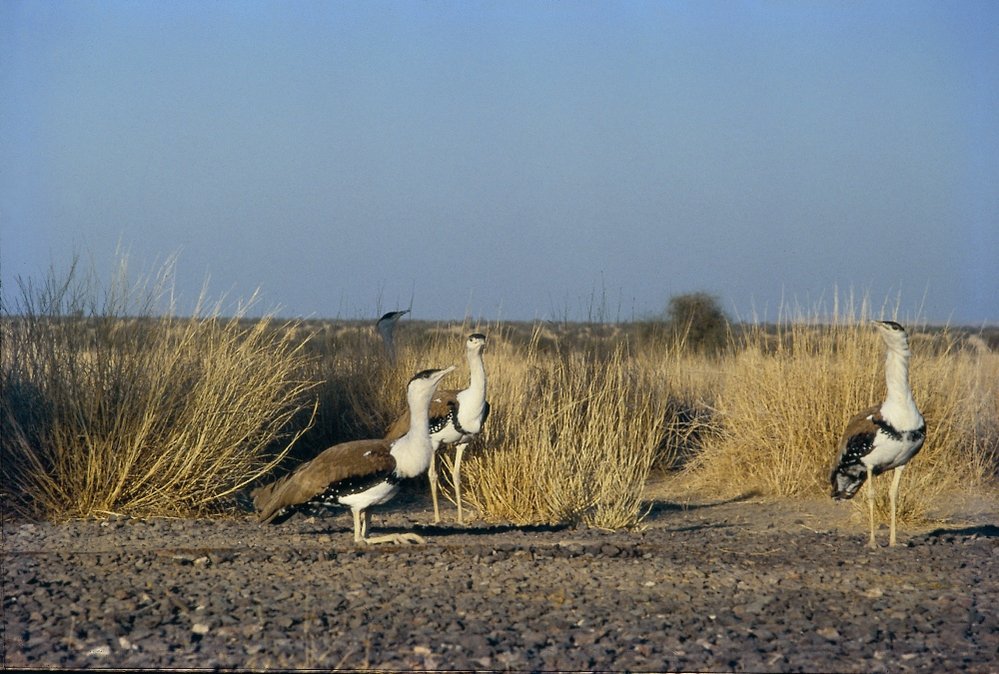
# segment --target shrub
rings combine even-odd
[[[671,397],[666,373],[676,354],[661,354],[654,369],[642,369],[624,342],[601,358],[580,349],[550,355],[538,348],[543,329],[536,325],[533,341],[523,350],[491,342],[488,368],[490,376],[489,397],[492,408],[483,438],[462,469],[468,485],[462,494],[488,518],[523,523],[549,523],[579,521],[595,526],[613,528],[633,526],[643,518],[643,489],[653,463],[664,451],[664,422]]]
[[[884,399],[884,344],[870,325],[865,304],[859,319],[837,317],[830,323],[805,319],[779,325],[771,331],[759,325],[745,330],[744,341],[725,365],[726,373],[716,398],[719,432],[705,441],[701,452],[688,468],[688,487],[729,495],[754,489],[777,497],[827,494],[829,474],[840,437],[850,416]],[[939,496],[969,486],[982,486],[995,468],[996,423],[981,423],[999,390],[999,379],[983,380],[981,358],[958,348],[958,335],[946,330],[931,337],[910,326],[912,357],[910,376],[916,400],[927,422],[927,443],[903,474],[899,508],[901,517],[921,518]],[[875,478],[879,509],[887,511],[887,480]],[[996,371],[995,355],[989,368]]]
[[[729,322],[716,297],[703,292],[675,295],[669,301],[666,311],[666,316],[673,339],[696,351],[714,354],[723,350],[729,342]]]
[[[219,509],[225,499],[274,465],[308,426],[308,420],[295,431],[290,423],[311,407],[305,394],[314,384],[300,378],[305,360],[301,342],[293,342],[288,326],[274,326],[270,319],[221,318],[218,307],[208,313],[199,307],[191,319],[153,313],[173,270],[166,266],[152,290],[147,283],[128,287],[123,266],[110,287],[100,291],[92,276],[82,278],[74,262],[65,278],[51,274],[39,288],[25,281],[13,313],[3,315],[2,401],[0,415],[6,505],[30,516],[57,519],[119,513],[137,516],[205,514]]]

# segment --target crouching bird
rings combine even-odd
[[[373,537],[367,536],[370,519],[368,507],[388,502],[398,492],[400,480],[418,476],[428,470],[434,449],[429,432],[429,405],[438,384],[455,366],[440,370],[427,370],[417,373],[410,381],[407,388],[407,399],[411,420],[408,431],[395,440],[376,439],[352,441],[330,447],[286,476],[251,493],[261,523],[280,523],[296,511],[341,506],[349,507],[353,513],[355,542],[368,544],[385,543],[423,543],[424,539],[413,533],[395,534]]]
[[[440,522],[438,494],[438,476],[436,468],[436,452],[441,445],[456,445],[456,454],[452,469],[452,483],[455,489],[458,523],[463,524],[460,471],[464,451],[469,443],[481,433],[491,408],[486,398],[486,373],[483,358],[487,340],[485,334],[473,333],[466,338],[466,357],[469,368],[469,386],[462,390],[439,390],[432,398],[429,414],[429,430],[434,449],[428,472],[434,512],[434,523]],[[387,430],[385,438],[391,440],[404,434],[412,426],[409,412],[404,412]]]
[[[904,467],[922,447],[926,432],[924,419],[915,403],[909,381],[909,366],[910,352],[907,333],[901,324],[890,321],[874,321],[887,348],[885,371],[887,395],[883,403],[860,412],[849,421],[840,442],[838,456],[830,476],[833,498],[839,500],[852,498],[866,481],[870,518],[870,548],[877,548],[874,530],[874,499],[873,477],[889,470],[894,470],[889,494],[891,511],[889,545],[896,545],[896,502],[901,475]]]

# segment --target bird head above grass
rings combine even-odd
[[[909,352],[908,336],[904,327],[899,323],[892,321],[885,321],[875,320],[873,322],[878,329],[886,345],[891,349],[900,353],[905,353]]]

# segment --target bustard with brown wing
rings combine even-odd
[[[253,492],[253,502],[262,523],[280,523],[296,511],[345,506],[352,510],[354,522],[354,540],[358,543],[422,543],[423,539],[416,534],[408,533],[371,537],[367,536],[370,519],[369,507],[387,502],[397,493],[401,479],[416,477],[428,470],[435,448],[429,433],[429,411],[430,402],[442,378],[453,370],[453,366],[442,370],[427,370],[417,373],[410,381],[407,388],[407,400],[411,422],[405,432],[397,438],[350,441],[330,447],[286,476]]]
[[[838,457],[830,475],[832,498],[838,499],[851,499],[866,481],[870,520],[870,547],[877,548],[874,530],[874,500],[873,477],[889,470],[894,470],[889,494],[891,511],[889,545],[896,545],[896,502],[902,470],[923,446],[926,432],[925,421],[915,403],[909,381],[909,367],[910,353],[908,335],[902,325],[892,321],[874,321],[887,348],[885,371],[887,394],[884,402],[861,412],[850,420],[840,442]]]
[[[439,390],[430,402],[429,427],[431,439],[434,445],[434,453],[428,472],[434,511],[434,523],[441,522],[438,501],[437,449],[442,445],[455,445],[456,453],[452,469],[452,482],[454,486],[458,522],[463,523],[460,472],[463,454],[467,446],[482,430],[488,416],[490,407],[486,397],[487,380],[483,356],[487,340],[485,334],[473,333],[466,339],[466,354],[470,375],[469,386],[462,390]],[[410,424],[409,413],[405,412],[388,429],[385,439],[393,439],[403,433]]]

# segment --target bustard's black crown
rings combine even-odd
[[[381,317],[378,321],[379,323],[399,318],[409,312],[407,310],[403,310],[401,311],[393,311],[385,313]]]
[[[429,379],[434,375],[442,371],[441,369],[427,369],[417,373],[412,377],[410,381],[414,381],[418,379]]]

